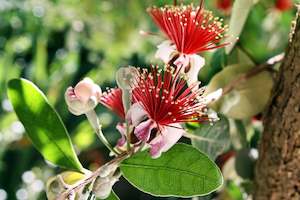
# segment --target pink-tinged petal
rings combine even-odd
[[[74,89],[74,94],[75,92],[76,97],[84,103],[87,103],[91,96],[93,96],[97,97],[98,100],[101,94],[101,88],[97,85],[89,78],[85,78],[76,85]]]
[[[198,76],[199,72],[201,69],[205,64],[205,59],[202,57],[196,54],[192,54],[194,55],[189,55],[190,63],[190,68],[188,72],[186,72],[188,78],[188,82],[191,86],[191,84],[198,81]]]
[[[123,123],[118,123],[116,127],[116,129],[120,132],[121,136],[121,137],[117,142],[117,146],[122,147],[126,142],[126,136],[125,138],[126,132],[126,125]]]
[[[215,101],[219,99],[219,97],[220,99],[223,93],[223,89],[221,88],[217,90],[206,95],[203,99],[203,103],[207,105],[207,104],[211,104],[210,103]]]
[[[134,133],[135,135],[139,140],[147,142],[148,141],[150,137],[151,131],[154,128],[156,128],[156,124],[150,119],[149,119],[145,121],[140,123],[139,125],[135,127]]]
[[[132,125],[136,127],[137,126],[144,120],[147,118],[147,114],[145,110],[143,108],[140,103],[134,103],[130,108],[128,111],[127,115],[127,119]]]
[[[152,158],[157,158],[161,156],[162,152],[162,148],[164,145],[164,140],[162,135],[159,135],[151,141],[150,146],[151,146],[150,150],[150,154]]]
[[[189,65],[189,56],[187,55],[181,54],[174,62],[174,63],[177,67],[181,67],[184,68]]]
[[[168,63],[171,59],[172,58],[172,54],[176,53],[176,47],[171,43],[172,42],[167,40],[167,41],[162,42],[161,44],[156,47],[158,48],[155,55],[155,58],[157,58],[161,59],[164,63]]]
[[[153,158],[157,158],[161,156],[162,153],[168,151],[172,146],[176,144],[177,141],[181,138],[185,131],[184,130],[181,126],[181,125],[177,123],[175,124],[171,124],[170,126],[166,126],[162,127],[161,134],[160,134],[150,142],[151,147],[150,152],[150,153]]]

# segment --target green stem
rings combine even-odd
[[[99,120],[95,111],[93,110],[90,111],[86,113],[87,118],[95,131],[97,135],[104,145],[112,152],[116,155],[118,155],[118,153],[110,144],[107,140],[102,131],[101,126],[99,122]]]

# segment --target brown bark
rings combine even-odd
[[[254,199],[259,200],[300,200],[300,20],[298,18],[292,40],[289,44],[286,55],[277,78],[276,85],[273,91],[273,96],[269,108],[265,113],[264,124],[265,129],[262,136],[259,149],[260,156],[256,165],[255,190]]]

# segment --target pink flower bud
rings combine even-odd
[[[101,94],[102,94],[101,89],[99,86],[94,83],[91,79],[87,78],[85,78],[76,85],[75,88],[70,87],[66,90],[65,95],[65,99],[69,109],[69,111],[75,115],[79,115],[84,114],[94,109],[97,105],[100,100]]]
[[[81,101],[85,103],[87,103],[90,98],[92,97],[96,97],[97,100],[100,100],[101,92],[101,88],[97,85],[89,78],[85,78],[77,84],[74,89],[74,92],[77,98]]]

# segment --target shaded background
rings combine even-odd
[[[143,30],[154,32],[158,32],[145,9],[152,5],[161,5],[167,2],[172,3],[172,1],[155,0],[151,1],[128,0],[51,0],[0,0],[0,147],[0,200],[9,199],[46,199],[44,191],[47,178],[61,171],[42,158],[25,136],[22,124],[18,121],[6,96],[6,82],[12,78],[23,77],[31,80],[41,88],[62,117],[76,147],[80,160],[86,168],[95,169],[108,160],[108,152],[98,140],[84,117],[75,117],[69,113],[63,99],[64,90],[69,86],[73,85],[87,75],[100,85],[103,91],[107,87],[115,87],[114,74],[119,67],[128,65],[139,66],[149,66],[149,64],[162,64],[154,58],[155,48],[164,38],[159,36],[141,36],[138,31]],[[275,1],[269,0],[261,0],[252,10],[237,46],[256,63],[262,63],[270,57],[282,52],[287,45],[290,26],[295,10],[291,9],[283,10],[277,7]],[[244,186],[236,183],[241,183],[239,175],[239,181],[229,180],[218,198],[235,200],[247,198],[247,190],[251,190],[251,176],[247,177],[243,182]],[[208,83],[212,77],[224,67],[214,59],[224,56],[223,50],[205,53],[207,64],[200,74],[200,79],[204,85]],[[114,145],[119,136],[115,128],[118,118],[104,108],[99,105],[97,110],[103,126],[105,135]],[[116,184],[114,188],[120,199],[178,199],[176,198],[155,198],[139,192],[123,180]],[[224,6],[218,4],[217,0],[206,0],[206,7],[214,11],[216,15],[223,17],[227,22],[231,10],[224,10]],[[256,121],[256,125],[251,127],[254,132],[251,147],[255,150],[261,129],[259,116]],[[233,154],[235,149],[233,144],[231,151],[219,159],[221,163]],[[247,164],[241,168],[248,173],[253,173],[253,164]],[[233,165],[230,169],[235,173],[235,169]],[[194,1],[196,5],[200,1]],[[248,156],[242,155],[243,159]],[[193,1],[183,1],[187,3]]]

